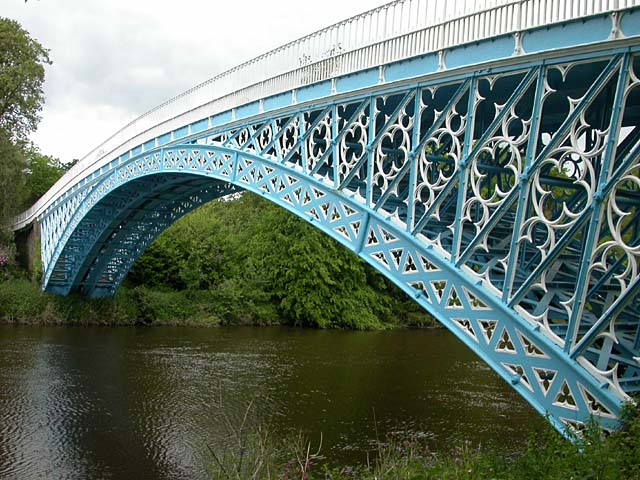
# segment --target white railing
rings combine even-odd
[[[23,228],[80,179],[103,166],[116,157],[149,140],[196,121],[258,99],[297,88],[307,84],[462,44],[550,24],[640,5],[640,0],[396,0],[298,39],[222,73],[163,103],[132,121],[87,154],[29,209],[14,218],[14,228]]]

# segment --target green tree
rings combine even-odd
[[[29,148],[27,152],[27,158],[26,160],[27,166],[25,182],[25,191],[23,195],[24,201],[24,207],[30,206],[49,190],[54,183],[66,172],[66,166],[57,159],[40,153],[36,148]]]
[[[14,143],[19,140],[26,140],[28,134],[36,129],[40,118],[39,114],[44,102],[44,95],[43,86],[45,74],[45,65],[51,63],[46,49],[23,29],[18,22],[5,18],[0,18],[0,126]]]
[[[140,258],[128,276],[128,285],[138,288],[160,289],[165,292],[181,292],[202,305],[202,309],[224,322],[270,324],[275,322],[299,326],[362,329],[382,328],[397,323],[416,325],[430,324],[430,320],[418,306],[385,281],[381,274],[369,267],[354,254],[312,226],[288,212],[253,194],[245,193],[240,199],[232,201],[214,201],[197,209],[175,223],[154,242]]]
[[[45,72],[44,66],[51,63],[47,51],[22,28],[18,22],[0,17],[0,223],[15,212],[21,205],[23,196],[24,176],[27,166],[27,135],[36,129],[44,99],[43,85]]]
[[[44,65],[51,63],[48,56],[48,51],[28,34],[16,21],[0,17],[0,253],[0,264],[5,265],[11,263],[13,255],[12,235],[2,226],[8,217],[16,213],[23,197],[24,175],[27,166],[25,149],[28,134],[35,130],[40,119],[39,115],[44,101],[43,85],[45,73]]]
[[[24,178],[24,171],[26,164],[24,150],[20,145],[16,146],[11,140],[5,131],[0,128],[0,225],[2,225],[3,221],[15,213],[20,204],[20,200],[23,194]]]
[[[77,159],[74,159],[69,162],[62,164],[65,171],[65,172],[70,170],[73,167],[79,162],[79,159],[75,158]]]

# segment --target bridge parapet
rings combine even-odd
[[[65,191],[83,177],[101,168],[114,158],[139,152],[235,119],[238,107],[259,101],[252,113],[261,113],[264,109],[264,100],[289,91],[296,103],[296,90],[307,85],[333,80],[326,94],[337,93],[335,79],[371,69],[379,69],[373,84],[386,84],[394,78],[385,78],[384,67],[390,64],[429,53],[435,54],[432,73],[457,66],[453,62],[447,66],[446,54],[451,48],[511,34],[514,42],[507,47],[509,54],[517,55],[541,50],[538,46],[527,49],[523,43],[524,32],[546,26],[610,13],[609,37],[618,38],[624,35],[619,21],[624,11],[640,4],[639,0],[397,0],[342,21],[277,48],[218,75],[184,92],[139,116],[84,156],[56,185],[28,210],[15,217],[14,226],[17,230],[27,225]],[[483,62],[489,58],[480,58],[471,63]],[[565,36],[574,36],[573,32],[564,32]],[[630,29],[635,36],[640,32]]]

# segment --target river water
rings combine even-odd
[[[313,331],[282,328],[78,328],[0,327],[0,479],[178,479],[207,478],[207,471],[214,463],[209,448],[222,453],[233,430],[238,428],[247,412],[246,429],[267,428],[270,442],[291,437],[302,431],[316,447],[322,434],[322,454],[337,465],[363,462],[376,441],[390,434],[425,437],[435,450],[446,451],[467,441],[474,445],[491,443],[509,453],[523,443],[525,435],[542,425],[543,420],[504,382],[445,330],[370,332]]]

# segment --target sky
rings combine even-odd
[[[300,0],[259,1],[253,0],[218,1],[212,0],[38,0],[0,0],[0,16],[16,20],[49,51],[53,64],[47,67],[44,87],[46,99],[39,128],[31,137],[42,153],[56,157],[65,162],[80,158],[132,119],[177,94],[221,72],[299,37],[387,2],[387,0],[323,0],[319,2]]]

